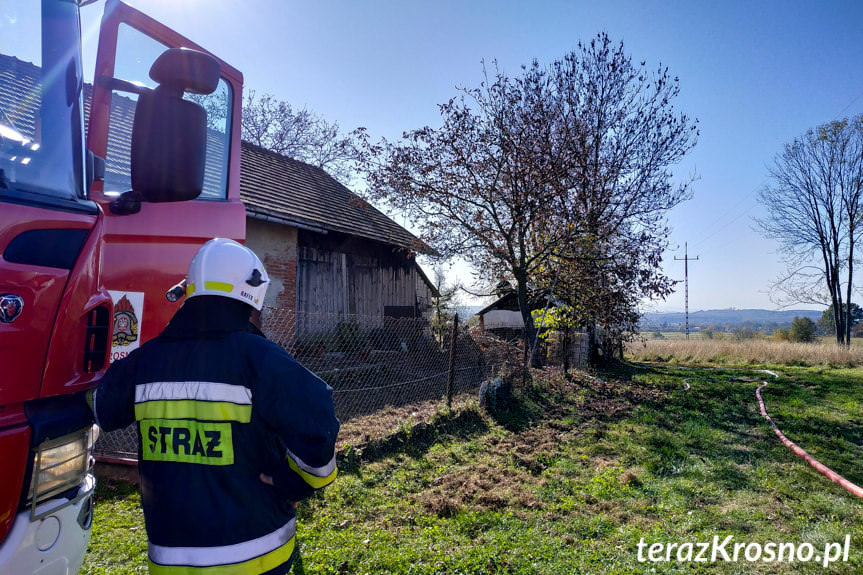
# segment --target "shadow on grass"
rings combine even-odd
[[[557,404],[535,385],[528,385],[527,387],[515,389],[497,399],[493,405],[489,405],[486,410],[490,417],[505,429],[514,433],[519,433],[533,426],[541,419],[545,419],[549,412],[555,408]]]
[[[640,435],[632,439],[643,447],[640,463],[648,471],[658,477],[678,476],[695,478],[704,477],[712,484],[730,491],[756,488],[757,478],[747,470],[757,460],[786,456],[773,450],[772,434],[759,413],[754,394],[757,381],[737,378],[738,372],[721,369],[683,369],[667,366],[618,363],[603,371],[601,375],[620,386],[618,397],[633,404],[633,419],[645,425]],[[687,496],[699,498],[699,492]],[[660,383],[646,383],[654,378]]]
[[[107,477],[97,474],[97,482],[95,494],[95,504],[112,502],[122,500],[126,500],[131,497],[139,497],[139,488],[137,484],[122,478]]]
[[[347,473],[356,472],[362,463],[369,463],[399,453],[415,457],[424,455],[431,446],[438,442],[451,439],[465,440],[488,431],[489,425],[485,415],[475,407],[438,415],[428,423],[422,422],[410,427],[403,427],[388,436],[371,441],[360,448],[350,447],[339,453],[339,469]],[[508,431],[519,433],[548,418],[550,412],[559,407],[558,399],[537,385],[529,384],[499,396],[494,405],[486,407],[485,414]]]
[[[488,430],[488,424],[480,413],[474,409],[466,409],[460,411],[441,414],[428,423],[422,422],[410,427],[401,428],[389,436],[370,442],[360,449],[351,448],[339,453],[339,470],[344,473],[356,472],[362,463],[373,462],[398,453],[402,453],[414,457],[423,456],[435,443],[448,439],[467,439],[472,436],[484,433]]]

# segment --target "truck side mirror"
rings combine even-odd
[[[139,93],[133,125],[131,144],[131,189],[145,202],[165,202],[190,200],[199,196],[203,188],[207,135],[207,113],[199,104],[183,99],[183,93],[210,94],[216,89],[220,76],[220,64],[212,56],[195,50],[172,48],[164,52],[153,64],[150,70],[150,77],[159,84],[154,90]]]

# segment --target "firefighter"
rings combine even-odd
[[[289,570],[295,544],[295,503],[335,480],[335,441],[340,424],[334,411],[331,388],[292,358],[285,350],[256,333],[249,322],[252,312],[261,310],[269,279],[261,261],[251,250],[232,240],[216,238],[203,245],[189,264],[185,301],[161,334],[111,365],[92,398],[97,422],[107,432],[137,423],[142,503],[148,538],[150,574],[283,574]]]

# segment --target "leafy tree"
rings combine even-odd
[[[787,273],[774,284],[774,293],[785,303],[816,303],[832,306],[837,344],[849,345],[852,324],[851,307],[843,304],[851,300],[856,245],[863,228],[863,115],[852,119],[831,122],[810,130],[786,146],[776,158],[770,172],[771,182],[760,192],[759,199],[767,209],[768,216],[757,221],[765,236],[779,241],[787,266]]]
[[[634,329],[637,303],[641,297],[662,297],[670,293],[672,283],[657,270],[668,233],[663,214],[688,196],[688,185],[672,186],[668,169],[693,146],[698,131],[685,115],[675,113],[671,101],[678,95],[677,82],[662,66],[654,74],[625,55],[622,44],[614,46],[604,33],[546,68],[535,61],[512,78],[494,66],[491,74],[484,65],[484,81],[440,106],[442,126],[408,131],[399,142],[365,143],[370,196],[408,215],[418,227],[422,238],[443,256],[460,255],[488,277],[513,279],[529,343],[537,341],[529,303],[536,291],[553,294],[573,309],[571,321],[613,329],[621,325]]]
[[[835,316],[832,305],[823,311],[821,317],[817,320],[817,325],[824,333],[831,334],[836,334]],[[854,327],[863,319],[863,308],[854,303],[850,303],[850,325],[853,331]],[[847,304],[843,304],[842,311],[839,316],[847,317],[846,310]]]
[[[580,232],[556,254],[560,272],[551,266],[543,270],[546,285],[554,282],[553,276],[561,272],[567,279],[555,292],[575,313],[575,323],[600,327],[606,338],[606,347],[613,350],[626,333],[637,333],[638,305],[642,300],[663,298],[671,293],[674,282],[661,272],[662,255],[668,244],[667,212],[689,196],[689,181],[676,185],[671,182],[670,166],[680,161],[694,145],[697,135],[696,125],[685,115],[674,112],[672,103],[679,93],[678,81],[661,65],[651,74],[643,62],[637,66],[625,52],[622,43],[614,45],[604,33],[556,64],[558,81],[562,87],[574,87],[567,93],[578,99],[573,103],[578,118],[586,128],[580,133],[575,167],[570,173],[560,210],[566,211],[561,224],[574,226]]]
[[[242,136],[244,140],[278,153],[321,168],[343,183],[348,183],[354,174],[357,157],[356,139],[364,130],[359,128],[347,134],[342,133],[337,122],[330,123],[306,108],[296,109],[288,102],[280,100],[269,94],[258,96],[254,90],[248,90],[243,99]]]
[[[565,179],[570,151],[558,143],[573,139],[565,132],[577,129],[555,101],[547,101],[553,87],[546,71],[535,65],[522,76],[512,79],[500,72],[490,81],[487,76],[480,88],[463,90],[461,96],[441,105],[442,125],[436,129],[426,127],[406,133],[400,143],[367,144],[370,196],[408,215],[418,227],[421,237],[444,257],[460,255],[489,277],[513,277],[529,343],[535,342],[535,330],[530,315],[528,282],[569,231],[546,227],[554,199],[553,188]]]
[[[778,328],[772,332],[772,340],[781,342],[790,340],[790,336],[789,329],[785,328]]]
[[[788,332],[788,340],[794,342],[814,342],[816,329],[817,327],[814,321],[807,317],[795,317],[792,322]]]

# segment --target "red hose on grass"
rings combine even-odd
[[[764,382],[756,391],[756,395],[759,403],[762,416],[772,425],[774,431],[783,443],[794,451],[799,456],[805,460],[814,468],[833,482],[841,486],[856,496],[863,498],[863,488],[849,481],[822,464],[815,459],[800,447],[791,441],[784,435],[766,412],[765,405],[760,392],[763,388],[767,386],[769,382]]]

